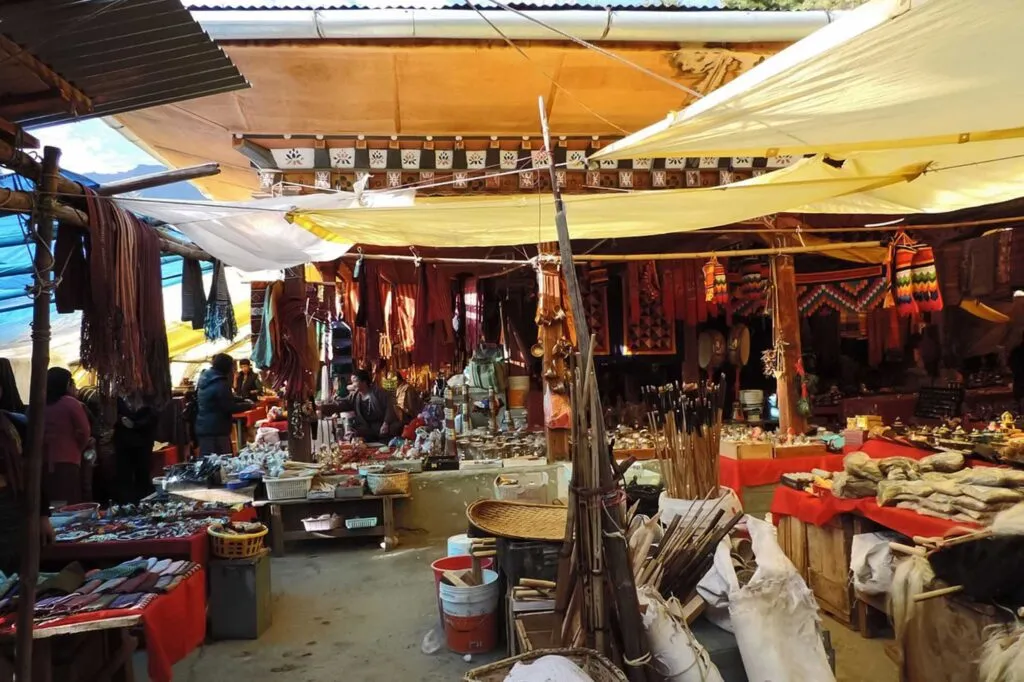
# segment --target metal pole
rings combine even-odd
[[[19,606],[17,624],[16,657],[16,679],[27,682],[32,679],[32,646],[34,607],[40,560],[40,513],[43,459],[44,415],[46,396],[46,377],[49,361],[49,346],[51,337],[50,314],[53,261],[53,216],[61,150],[49,146],[44,149],[41,182],[37,189],[37,208],[33,215],[32,239],[35,243],[34,266],[31,377],[23,506],[25,532],[20,573]]]

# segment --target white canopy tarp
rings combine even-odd
[[[874,0],[786,49],[691,106],[600,151],[593,159],[700,156],[770,156],[814,153],[841,154],[856,150],[884,149],[964,143],[1024,136],[1024,88],[1019,87],[1019,70],[1024,62],[1024,3],[1020,0]]]
[[[290,211],[306,209],[340,209],[361,206],[411,206],[414,198],[414,189],[389,192],[339,192],[259,199],[246,202],[229,203],[117,198],[117,203],[128,210],[172,225],[208,253],[227,264],[243,271],[277,270],[313,262],[334,260],[347,252],[351,244],[327,241],[289,223],[284,216]]]

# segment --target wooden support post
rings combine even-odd
[[[797,302],[794,261],[791,255],[774,256],[775,287],[777,292],[778,310],[775,318],[778,322],[785,349],[785,372],[777,381],[778,404],[780,419],[779,433],[784,434],[791,428],[798,435],[807,429],[807,420],[798,412],[797,403],[800,393],[799,378],[796,372],[796,365],[802,354],[800,334],[799,313]]]
[[[564,359],[554,353],[554,349],[562,334],[558,324],[541,325],[539,329],[540,340],[543,350],[543,356],[542,375],[549,367],[553,367],[560,376],[564,369]],[[565,461],[570,460],[569,447],[569,429],[551,429],[545,423],[545,431],[547,443],[548,462]],[[540,254],[558,254],[558,244],[547,242],[539,245]],[[556,263],[548,261],[541,261],[540,266],[542,273],[558,273],[558,267]],[[538,298],[542,299],[546,296],[560,296],[561,292],[542,292]],[[543,380],[545,396],[550,389],[550,383],[547,379]],[[546,278],[542,276],[538,278],[541,287]]]
[[[53,264],[53,209],[59,169],[60,150],[49,146],[44,148],[44,157],[36,211],[34,215],[32,237],[35,244],[34,263],[34,291],[29,419],[26,442],[27,453],[24,471],[25,476],[23,502],[24,525],[23,550],[21,554],[19,605],[17,625],[17,680],[32,680],[32,648],[34,608],[40,556],[40,518],[44,425],[44,408],[46,400],[46,376],[49,363],[51,289]]]
[[[288,449],[290,458],[295,461],[306,462],[312,462],[311,424],[306,423],[301,430],[301,437],[296,437],[296,430],[292,428],[291,423],[296,412],[301,412],[303,408],[303,401],[312,398],[312,396],[301,396],[301,401],[289,400],[287,405],[289,416],[289,426]],[[306,294],[305,265],[286,269],[282,293],[282,297],[286,299],[298,299],[305,300]],[[309,332],[305,318],[301,317],[293,321],[293,327],[282,331],[295,340],[304,340]],[[313,366],[302,368],[315,375],[319,371],[318,356],[312,359]]]

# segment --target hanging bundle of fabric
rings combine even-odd
[[[885,307],[895,307],[899,315],[907,316],[918,312],[918,307],[914,297],[913,274],[913,264],[916,248],[912,240],[906,233],[901,231],[894,238],[890,246],[887,265],[889,274],[889,281],[890,291],[886,298]]]
[[[214,261],[213,276],[209,297],[207,302],[204,329],[207,340],[213,341],[218,339],[233,340],[239,334],[227,282],[224,264],[220,261]]]
[[[714,293],[714,297],[713,302],[722,307],[726,307],[729,302],[729,296],[727,276],[725,265],[713,257],[712,259],[714,279],[713,281]]]
[[[196,260],[186,258],[182,259],[182,304],[181,321],[190,322],[194,331],[205,327],[207,304],[207,300],[204,288],[201,263]]]
[[[717,259],[713,257],[711,260],[707,261],[703,267],[703,271],[705,295],[705,301],[708,303],[715,303],[715,287]]]
[[[763,298],[765,282],[764,274],[764,267],[761,261],[756,258],[748,258],[743,261],[740,267],[741,281],[739,294],[738,298],[745,300],[758,300]]]
[[[937,312],[943,310],[943,302],[934,255],[932,247],[920,242],[914,251],[912,263],[913,298],[920,312]]]

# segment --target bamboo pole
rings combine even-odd
[[[181,168],[171,169],[129,178],[104,184],[96,188],[97,195],[105,196],[113,196],[195,179],[209,177],[220,173],[220,165],[214,161],[202,164]]]
[[[39,571],[41,523],[40,517],[44,426],[44,407],[46,400],[46,375],[49,362],[51,289],[53,264],[53,211],[59,171],[60,149],[47,146],[44,151],[41,181],[38,186],[39,203],[34,216],[32,237],[35,242],[34,267],[35,298],[33,305],[31,375],[23,505],[25,531],[20,572],[19,605],[17,623],[17,680],[32,680],[32,652],[34,607]]]

